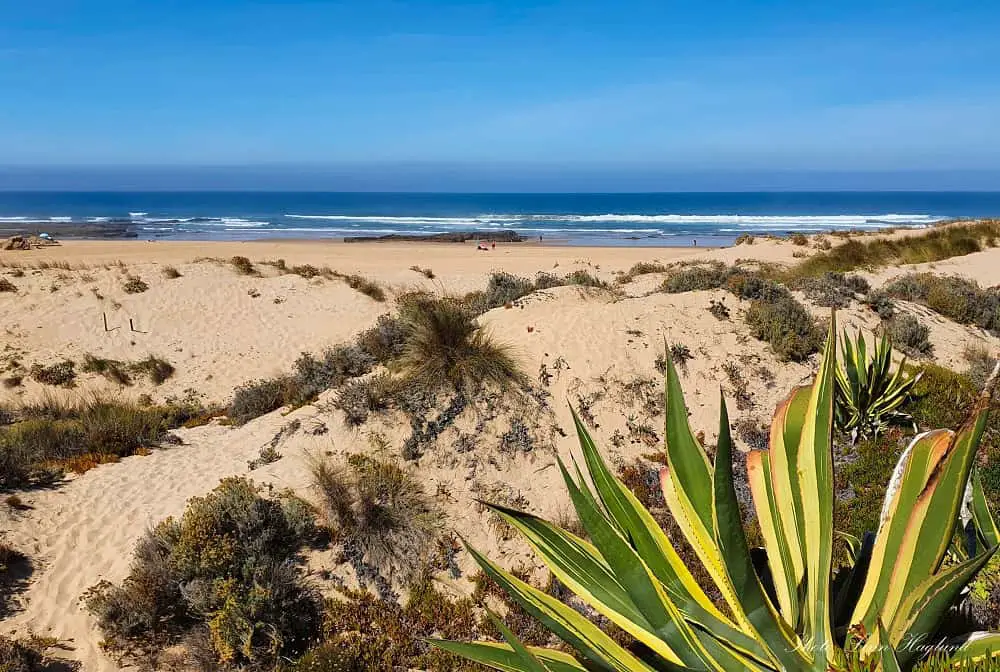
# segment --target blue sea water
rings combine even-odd
[[[578,244],[667,246],[728,244],[741,233],[786,235],[797,232],[812,233],[836,229],[868,230],[905,226],[925,226],[944,219],[1000,216],[1000,192],[781,192],[597,194],[489,194],[266,192],[0,192],[0,226],[27,225],[42,230],[49,223],[129,222],[140,238],[246,240],[268,238],[335,238],[396,233],[425,234],[472,230],[488,232],[509,229],[528,237]]]

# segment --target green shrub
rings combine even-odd
[[[691,291],[716,289],[722,287],[730,276],[728,269],[720,262],[714,262],[710,264],[687,267],[672,272],[663,282],[662,289],[668,293],[679,293]]]
[[[301,537],[283,502],[262,497],[254,483],[242,478],[226,478],[208,496],[192,499],[180,520],[167,519],[138,542],[130,571],[121,586],[102,581],[85,596],[85,604],[106,636],[107,647],[123,652],[144,648],[154,658],[164,644],[175,643],[196,628],[207,627],[216,661],[225,665],[246,666],[261,669],[274,665],[281,657],[301,655],[320,629],[319,599],[314,590],[305,583],[294,557],[306,539]]]
[[[819,349],[823,342],[824,336],[823,331],[803,306],[790,295],[784,295],[771,302],[763,299],[753,300],[745,318],[751,334],[759,340],[768,342],[776,356],[783,361],[802,361]]]
[[[867,294],[870,289],[868,282],[862,277],[855,275],[847,275],[837,272],[827,272],[820,276],[803,278],[795,283],[795,288],[801,290],[810,301],[819,306],[826,307],[843,308],[849,306],[857,294]]]
[[[607,288],[609,284],[586,271],[581,269],[572,272],[566,275],[562,284],[575,285],[600,288]]]
[[[972,324],[991,331],[1000,330],[1000,288],[981,289],[976,282],[959,277],[949,276],[939,276],[929,273],[903,275],[885,287],[884,291],[893,296],[910,301],[921,303],[949,319],[964,324]]]
[[[918,318],[910,314],[902,314],[884,322],[885,333],[889,336],[894,346],[908,355],[915,358],[929,356],[934,348],[928,339],[929,333],[929,328],[921,323]]]
[[[402,318],[382,314],[377,320],[375,325],[359,334],[356,340],[357,345],[371,356],[375,361],[383,364],[400,357],[403,353],[408,335],[408,330]]]
[[[835,501],[835,529],[860,537],[866,532],[878,529],[880,511],[888,484],[902,450],[897,432],[891,431],[875,438],[861,441],[854,446],[849,457],[837,463],[835,471],[837,494]]]
[[[490,273],[486,290],[482,297],[482,304],[483,312],[509,304],[535,291],[535,283],[530,279],[512,275],[502,271]]]
[[[241,425],[251,420],[276,410],[285,405],[290,381],[288,377],[272,379],[264,379],[247,382],[236,389],[227,411],[228,417],[236,424]]]
[[[46,366],[37,363],[32,366],[30,370],[31,377],[37,382],[48,385],[67,387],[72,387],[75,383],[76,374],[74,362],[67,360]]]
[[[128,276],[125,283],[123,285],[123,291],[130,294],[143,293],[149,289],[149,285],[138,276]]]
[[[881,290],[869,292],[865,299],[865,304],[878,315],[881,320],[890,320],[895,315],[895,306],[890,296]]]
[[[349,379],[364,375],[371,371],[375,361],[371,355],[359,346],[351,344],[338,346],[325,350],[320,358],[303,352],[294,364],[293,383],[291,387],[292,395],[286,399],[286,403],[299,404],[306,403],[325,390],[340,386]]]

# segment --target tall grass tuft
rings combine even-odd
[[[410,309],[405,317],[410,334],[400,361],[401,367],[409,381],[427,389],[438,389],[448,385],[456,391],[469,391],[486,386],[509,388],[522,385],[526,380],[509,346],[499,343],[476,322],[471,311],[459,301],[451,298],[427,298],[420,301]]]

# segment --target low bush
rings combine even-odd
[[[69,360],[64,361],[45,366],[37,363],[32,366],[29,372],[32,379],[40,383],[53,386],[72,387],[75,383],[76,376],[75,363]]]
[[[129,365],[136,374],[145,374],[154,385],[160,385],[172,376],[176,369],[168,362],[161,358],[150,355],[145,358]]]
[[[230,262],[233,267],[239,274],[246,275],[259,275],[259,273],[251,261],[246,256],[237,256],[239,255],[231,257]]]
[[[412,270],[423,275],[428,279],[434,279],[435,275],[432,269],[428,268],[423,268],[417,265],[414,265],[409,268]]]
[[[930,329],[920,322],[918,318],[910,314],[902,314],[883,322],[883,328],[894,346],[909,356],[915,358],[929,356],[934,348],[928,339]]]
[[[997,357],[994,351],[982,344],[975,345],[967,345],[963,352],[963,355],[969,367],[966,374],[977,390],[982,390],[985,386],[987,380],[997,362]]]
[[[241,425],[251,420],[276,410],[285,405],[291,383],[288,377],[272,379],[264,379],[247,382],[236,389],[227,410],[228,417],[236,424]]]
[[[670,357],[674,364],[681,368],[686,370],[687,362],[694,357],[687,345],[679,343],[672,343],[669,348]],[[662,372],[660,373],[665,373],[665,364]]]
[[[15,285],[6,278],[0,278],[0,293],[16,293],[18,290],[17,286]]]
[[[824,307],[842,308],[846,307],[860,294],[866,294],[871,290],[868,282],[860,276],[846,274],[838,272],[827,272],[820,276],[803,278],[794,283],[794,287],[804,293],[806,297],[816,305]]]
[[[419,481],[395,463],[383,461],[362,455],[351,455],[345,468],[337,468],[326,460],[313,460],[311,466],[314,487],[320,497],[320,510],[327,525],[363,578],[373,570],[376,575],[405,582],[411,581],[423,572],[430,562],[440,534],[443,515],[425,494]]]
[[[886,285],[884,291],[892,296],[923,304],[947,318],[960,323],[974,325],[994,332],[1000,330],[1000,288],[992,288],[982,289],[976,282],[955,276],[940,276],[930,273],[907,274]]]
[[[800,233],[795,233],[790,236],[789,239],[794,245],[799,246],[804,246],[808,244],[808,238],[804,234]]]
[[[129,373],[127,365],[118,360],[96,357],[88,353],[84,355],[84,359],[80,369],[86,373],[96,373],[119,385],[126,386],[131,385],[133,381]]]
[[[377,362],[384,364],[400,357],[403,353],[408,335],[408,328],[402,318],[382,314],[377,320],[375,325],[359,334],[356,340],[357,345],[368,354]]]
[[[579,270],[573,271],[565,276],[561,284],[601,288],[607,288],[609,284],[594,275],[584,270]]]
[[[513,302],[535,291],[535,284],[532,280],[500,271],[491,273],[488,282],[487,287],[482,297],[482,312],[497,308]]]
[[[396,388],[396,384],[390,375],[383,372],[371,376],[367,378],[350,380],[340,388],[333,405],[345,413],[345,423],[349,426],[356,427],[362,425],[368,420],[369,414],[378,412],[387,408]]]
[[[673,271],[662,283],[662,290],[668,293],[681,293],[691,291],[716,289],[723,287],[730,275],[730,269],[720,262],[714,262],[709,264],[692,266]]]
[[[162,271],[163,274],[166,279],[176,279],[182,277],[182,274],[173,266],[169,266],[164,267]]]
[[[895,305],[890,296],[881,290],[870,291],[865,300],[865,304],[883,320],[889,320],[895,315]]]
[[[122,288],[124,292],[131,294],[143,293],[149,289],[149,285],[138,276],[128,276]]]
[[[361,376],[370,372],[376,360],[367,352],[356,344],[341,345],[325,350],[320,358],[305,352],[296,360],[286,403],[297,405],[307,403],[324,391],[340,386],[349,379]]]
[[[754,300],[747,311],[745,319],[752,335],[759,340],[768,342],[776,356],[783,361],[802,361],[818,350],[824,340],[824,332],[804,307],[789,294],[784,294],[771,301],[762,299]]]
[[[180,642],[185,635],[206,628],[210,648],[217,664],[254,669],[271,669],[281,658],[301,655],[319,631],[321,618],[318,594],[306,584],[296,561],[297,550],[309,540],[310,528],[302,526],[300,504],[289,499],[264,498],[253,482],[240,478],[226,478],[208,496],[191,499],[181,519],[166,519],[138,542],[128,577],[118,586],[105,581],[90,590],[84,601],[103,631],[107,648],[124,653],[145,653],[152,661],[163,648]]]
[[[835,481],[837,490],[835,501],[835,521],[836,529],[861,537],[866,531],[877,530],[882,503],[889,481],[902,450],[897,429],[874,438],[861,441],[854,446],[849,457],[841,459],[835,466]]]

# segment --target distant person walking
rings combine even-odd
[[[697,247],[697,241],[695,238],[693,241],[693,246],[696,247]]]

